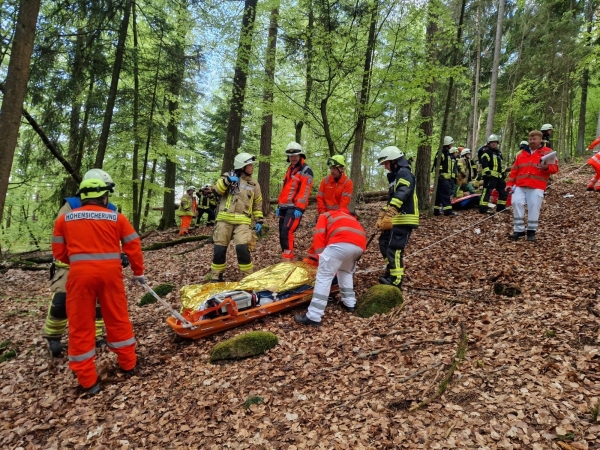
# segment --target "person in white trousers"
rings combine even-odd
[[[366,249],[366,233],[356,218],[348,210],[337,210],[321,214],[317,222],[313,244],[309,252],[309,257],[303,261],[315,265],[319,262],[312,299],[306,314],[297,314],[294,319],[297,323],[304,325],[320,326],[327,304],[332,282],[337,273],[342,303],[342,308],[351,313],[355,311],[356,299],[353,284],[353,275],[358,260]]]
[[[520,151],[513,164],[506,185],[506,190],[513,193],[512,197],[513,219],[513,234],[509,235],[509,239],[516,240],[526,235],[528,241],[536,241],[535,235],[538,229],[540,211],[548,181],[549,176],[558,172],[558,166],[556,158],[549,155],[553,150],[542,145],[542,133],[537,130],[529,132],[529,147]],[[525,227],[525,209],[526,205],[528,214],[527,227]]]

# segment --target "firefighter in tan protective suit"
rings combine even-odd
[[[250,253],[250,246],[255,240],[255,232],[259,233],[262,227],[262,196],[260,187],[257,181],[252,178],[254,161],[256,157],[248,153],[239,153],[234,160],[234,171],[224,174],[219,178],[214,187],[215,192],[221,197],[219,202],[215,228],[213,233],[214,249],[213,259],[211,267],[211,278],[215,281],[223,281],[223,273],[226,268],[226,254],[229,243],[233,240],[240,269],[246,276],[254,271]],[[253,219],[257,222],[253,230],[252,223]]]
[[[197,214],[197,202],[194,194],[195,190],[195,186],[189,186],[186,190],[181,199],[179,208],[175,214],[181,219],[180,230],[178,234],[180,236],[189,234],[189,230],[193,221]]]

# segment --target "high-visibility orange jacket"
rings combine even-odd
[[[85,264],[91,271],[106,268],[121,268],[121,245],[123,250],[129,258],[134,275],[143,275],[144,271],[143,258],[139,236],[125,216],[97,205],[85,205],[61,216],[56,220],[52,240],[52,249],[54,257],[60,261],[73,267],[80,264]]]
[[[541,163],[541,158],[553,150],[544,146],[534,151],[524,149],[519,152],[513,164],[508,178],[506,183],[507,187],[525,187],[535,189],[539,189],[546,190],[549,175],[558,173],[559,168],[557,163],[547,165],[549,170],[542,170],[537,167]]]
[[[305,163],[302,157],[299,162],[294,166],[290,165],[284,178],[282,191],[279,196],[278,203],[278,208],[295,208],[303,212],[305,211],[308,205],[313,182],[313,170]]]
[[[327,245],[338,243],[348,243],[353,244],[359,247],[364,251],[366,250],[366,235],[365,231],[356,218],[346,211],[331,211],[320,215],[318,219],[312,245],[308,252],[310,257],[317,259],[324,250]]]
[[[343,172],[337,182],[331,174],[324,177],[320,184],[319,190],[316,197],[318,213],[321,214],[327,211],[346,209],[350,203],[353,192],[353,183]]]

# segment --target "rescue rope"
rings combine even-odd
[[[512,205],[502,211],[491,215],[469,225],[462,229],[439,240],[435,241],[431,244],[427,246],[409,254],[404,257],[405,260],[415,256],[436,245],[460,234],[472,228],[477,225],[493,218],[497,215],[512,210]],[[546,190],[577,172],[587,165],[587,162],[576,169],[564,175],[563,177],[548,184]],[[355,274],[378,272],[382,270],[381,268],[370,268],[372,269],[367,269],[356,271]]]

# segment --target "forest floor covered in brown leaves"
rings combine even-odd
[[[127,287],[130,313],[138,343],[139,369],[137,376],[125,380],[117,369],[115,356],[104,348],[96,361],[104,385],[101,394],[90,399],[79,397],[66,357],[50,359],[41,332],[51,295],[47,273],[10,270],[0,277],[0,341],[8,341],[18,356],[0,364],[0,448],[106,448],[299,449],[330,448],[365,449],[419,448],[600,449],[600,422],[593,412],[600,399],[600,326],[598,288],[600,194],[584,191],[591,172],[587,167],[570,177],[574,182],[558,182],[547,191],[536,243],[506,239],[512,231],[512,213],[498,214],[487,219],[472,209],[455,218],[422,218],[420,228],[413,233],[406,252],[405,306],[398,312],[365,320],[344,312],[336,302],[328,306],[321,329],[295,325],[292,313],[279,314],[203,340],[179,342],[164,321],[168,314],[159,304],[137,307],[143,289]],[[177,288],[165,299],[178,307],[178,287],[201,282],[210,269],[212,246],[181,254],[199,244],[192,242],[144,254],[150,286],[172,281]],[[249,330],[268,330],[278,335],[279,345],[264,355],[223,365],[210,365],[208,356],[214,344]],[[465,325],[469,340],[466,354],[441,397],[415,412],[409,409],[434,394],[456,355],[461,323]],[[274,216],[266,220],[273,231],[259,242],[252,256],[258,270],[281,260]],[[309,246],[316,212],[309,209],[297,235],[300,258]],[[372,234],[380,202],[357,207],[367,234]],[[375,240],[360,262],[359,270],[377,269],[383,265]],[[355,281],[358,295],[376,283],[381,271],[356,274]],[[517,285],[523,293],[513,298],[494,294],[495,283]],[[230,246],[226,279],[240,279],[233,250]],[[145,238],[144,245],[176,236],[171,231]],[[461,229],[467,230],[425,250],[430,244]],[[243,407],[249,396],[261,397],[265,402]],[[563,168],[558,180],[577,167]],[[194,234],[211,233],[201,226]],[[368,359],[365,354],[379,350],[378,354]]]

